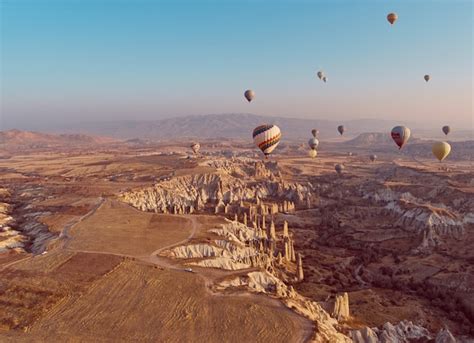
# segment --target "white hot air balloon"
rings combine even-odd
[[[399,147],[400,150],[405,144],[406,144],[410,137],[411,133],[410,129],[408,127],[402,126],[397,126],[393,128],[391,132],[391,136],[392,138]]]
[[[256,127],[253,131],[253,139],[256,146],[263,152],[266,157],[276,148],[280,141],[281,137],[281,132],[278,126],[270,124],[266,124]]]
[[[313,137],[314,138],[309,139],[308,144],[310,148],[311,149],[315,149],[317,148],[319,144],[319,140],[318,139]]]

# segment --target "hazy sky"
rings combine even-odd
[[[149,119],[192,114],[248,112],[256,114],[335,119],[374,118],[439,122],[473,128],[473,1],[469,0],[375,0],[371,1],[225,0],[152,1],[138,0],[1,0],[1,105],[0,128],[24,128],[72,122],[119,119]],[[243,99],[243,92],[248,88],[254,89],[258,97],[250,105]],[[399,21],[391,28],[386,19],[390,11],[398,12]],[[315,72],[322,68],[329,77],[327,85],[318,80]],[[427,84],[422,77],[430,73],[433,79]]]

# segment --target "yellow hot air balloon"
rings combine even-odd
[[[310,149],[308,153],[309,157],[313,158],[317,157],[317,150],[315,149]]]
[[[435,142],[432,147],[432,150],[433,154],[440,162],[444,160],[449,154],[451,150],[451,146],[447,142],[443,142],[439,141],[441,142]]]

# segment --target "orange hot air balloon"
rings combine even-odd
[[[392,12],[387,15],[387,19],[392,26],[398,19],[398,15],[397,14]]]

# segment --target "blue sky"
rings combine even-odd
[[[345,120],[359,118],[372,118],[427,121],[463,126],[472,125],[473,2],[469,0],[405,0],[341,1],[189,0],[162,1],[128,0],[1,0],[1,86],[2,98],[0,124],[5,128],[16,127],[27,128],[38,124],[123,119],[151,119],[192,114],[249,112],[259,114]],[[252,88],[258,96],[251,104],[245,103],[243,91]],[[385,16],[392,11],[399,13],[399,21],[391,28]],[[314,77],[319,68],[328,74],[328,83],[324,84]],[[425,73],[433,75],[429,84],[422,81]]]

